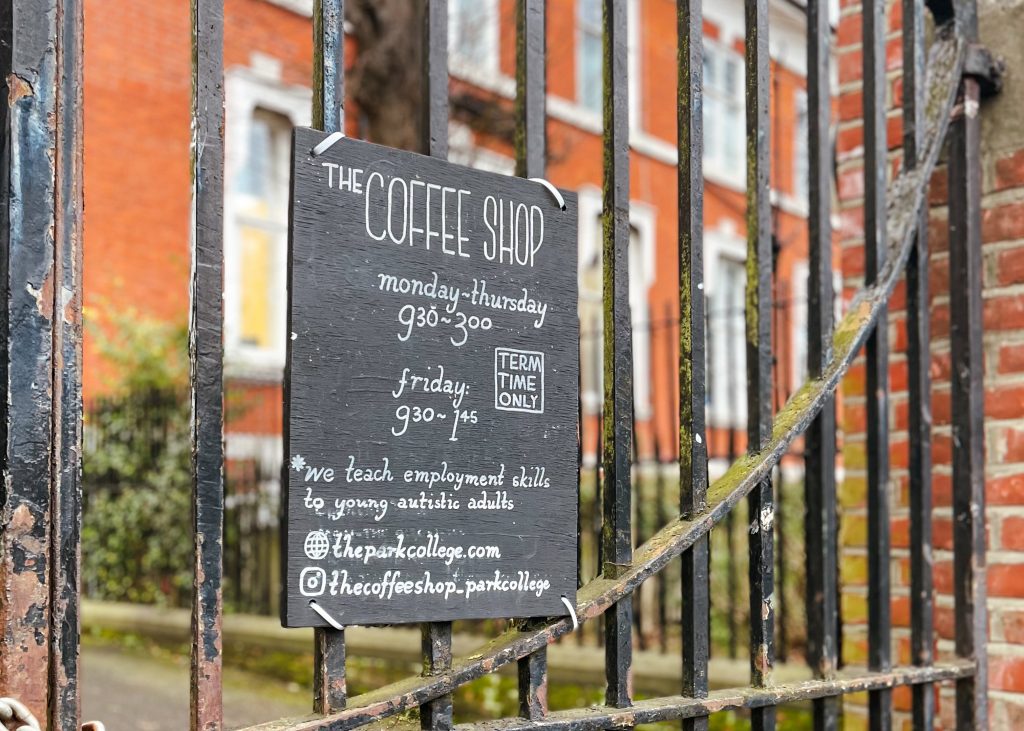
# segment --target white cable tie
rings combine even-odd
[[[559,190],[551,183],[547,179],[537,177],[535,178],[529,178],[530,181],[538,183],[546,187],[548,190],[556,200],[561,210],[566,211],[566,205],[563,197]]]
[[[576,631],[579,627],[579,623],[575,609],[565,595],[561,595],[561,600],[568,610],[573,624],[573,631]]]
[[[309,600],[309,606],[335,629],[340,631],[344,630],[344,626],[339,622],[314,600]]]
[[[0,699],[0,709],[2,709],[2,714],[0,714],[0,727],[4,727],[5,722],[17,721],[20,725],[16,729],[27,729],[27,731],[39,731],[40,725],[36,718],[25,705],[16,699],[8,697],[4,697]]]
[[[338,131],[331,134],[318,144],[311,150],[311,156],[316,157],[322,155],[336,143],[345,137],[344,132]]]

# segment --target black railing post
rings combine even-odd
[[[313,15],[314,48],[313,81],[313,125],[327,132],[343,132],[345,127],[344,105],[345,101],[344,68],[344,0],[315,0]],[[326,714],[345,708],[347,698],[345,632],[331,627],[319,627],[314,633],[314,712]],[[286,398],[284,417],[284,443],[288,444],[288,400]],[[285,459],[282,470],[288,469]],[[282,550],[286,543],[282,537]]]
[[[932,414],[931,410],[929,264],[927,232],[928,206],[923,206],[918,221],[915,248],[910,254],[906,272],[907,302],[907,342],[909,413],[909,500],[911,597],[911,662],[916,666],[927,667],[934,662],[933,614],[932,473],[931,442]],[[905,169],[914,169],[918,163],[918,150],[924,146],[924,105],[923,94],[925,70],[924,6],[922,0],[903,0],[902,18],[903,72],[903,164]],[[912,688],[914,729],[923,730],[934,727],[935,695],[933,684],[918,684]]]
[[[891,665],[890,519],[888,382],[889,378],[888,311],[884,308],[866,344],[868,508],[868,666],[873,671],[888,671]],[[888,248],[887,231],[886,189],[888,164],[885,58],[886,29],[884,0],[865,0],[863,10],[864,186],[865,284],[874,284],[885,262]],[[869,695],[870,727],[874,730],[889,729],[892,724],[892,691],[884,688]]]
[[[603,491],[602,572],[606,578],[615,578],[632,563],[631,502],[631,478],[633,375],[631,318],[628,285],[628,268],[630,233],[629,208],[629,124],[627,58],[628,49],[627,0],[603,0],[604,193],[603,201],[604,398]],[[607,687],[606,700],[609,705],[623,707],[631,705],[632,627],[632,597],[625,597],[605,613],[605,644]]]
[[[771,324],[772,312],[772,242],[769,145],[770,134],[769,87],[768,0],[745,0],[745,28],[747,189],[746,332],[747,402],[747,452],[753,454],[761,450],[771,437],[773,416]],[[774,627],[775,623],[773,526],[775,517],[771,476],[769,471],[748,494],[749,604],[751,685],[762,688],[770,684],[774,662]],[[775,706],[766,706],[752,710],[751,720],[754,731],[770,731],[775,728]]]
[[[0,273],[3,295],[0,318],[0,371],[3,385],[2,458],[3,478],[0,490],[0,684],[4,695],[18,698],[51,730],[66,731],[78,728],[78,605],[79,580],[81,401],[81,122],[82,8],[78,0],[15,0],[0,7],[0,65],[8,99],[0,112],[0,147],[3,181],[0,187]]]
[[[679,308],[679,463],[680,509],[682,517],[693,519],[705,509],[707,485],[707,446],[705,422],[706,392],[704,278],[703,249],[702,91],[703,79],[703,20],[700,0],[678,0],[677,5],[677,104]],[[681,596],[682,606],[682,694],[698,698],[706,697],[708,690],[709,627],[710,607],[709,562],[710,535],[705,534],[682,554]],[[708,728],[708,718],[704,716],[684,720],[683,729],[701,731]]]
[[[423,64],[421,144],[422,151],[434,157],[448,158],[449,83],[448,64],[448,0],[418,0],[422,3],[423,19]],[[435,622],[422,625],[422,636],[421,640],[424,676],[432,676],[448,671],[452,662],[452,622]],[[453,703],[451,694],[447,694],[422,705],[420,711],[420,728],[431,731],[444,731],[453,725]]]
[[[529,178],[546,177],[546,48],[545,3],[541,0],[516,0],[516,66],[517,90],[515,106],[516,128],[515,136],[516,174]],[[542,718],[547,712],[547,647],[520,659],[518,666],[518,679],[520,715],[532,719]],[[581,537],[577,534],[577,557]]]
[[[949,249],[952,370],[953,511],[955,642],[956,655],[974,661],[974,675],[957,681],[956,692],[957,729],[988,729],[986,573],[984,404],[982,332],[982,306],[980,87],[977,77],[965,76],[953,118],[949,144]],[[969,42],[977,39],[977,19],[973,1],[957,4],[959,34]]]
[[[80,606],[80,548],[82,509],[81,469],[82,439],[82,369],[83,157],[83,47],[84,9],[81,0],[61,0],[58,47],[59,75],[56,168],[55,276],[59,284],[55,289],[54,312],[61,313],[53,332],[55,362],[53,390],[55,416],[53,461],[54,489],[51,558],[53,569],[51,620],[50,704],[47,727],[52,731],[78,731],[80,723],[79,662]]]
[[[833,304],[831,201],[832,154],[830,135],[830,32],[827,2],[811,0],[808,6],[808,122],[809,144],[809,244],[810,258],[807,307],[808,344],[808,377],[821,378],[832,356]],[[807,431],[806,444],[805,504],[807,627],[807,657],[814,676],[823,679],[834,678],[838,663],[838,576],[836,490],[835,477],[836,429],[835,398],[828,401]],[[814,725],[817,730],[836,729],[839,723],[840,699],[830,696],[814,701]]]
[[[224,149],[223,4],[223,0],[192,0],[193,86],[192,108],[193,210],[190,328],[190,359],[192,395],[193,510],[195,545],[195,568],[192,623],[193,640],[191,670],[191,727],[193,731],[217,731],[223,727],[222,684],[222,584],[224,493],[223,466],[223,195]]]

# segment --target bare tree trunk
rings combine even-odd
[[[347,78],[349,93],[356,104],[364,127],[362,134],[371,141],[388,146],[410,150],[419,150],[420,142],[419,128],[421,115],[422,21],[420,0],[349,0],[345,5],[349,33],[356,46],[353,65]]]

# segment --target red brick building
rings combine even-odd
[[[1014,70],[1021,61],[1019,30],[1024,19],[1021,3],[980,3],[980,38],[989,50],[1009,61],[1002,94],[982,102],[982,233],[984,318],[987,559],[990,728],[1024,729],[1024,522],[1024,291],[1024,138],[1020,123],[1024,95]],[[931,182],[929,231],[933,394],[932,399],[933,517],[936,645],[939,655],[952,655],[954,634],[953,591],[951,378],[949,292],[949,240],[946,167],[941,164]],[[867,650],[867,607],[865,371],[862,359],[851,369],[843,385],[844,423],[841,540],[843,651],[847,663],[864,664]],[[837,31],[837,65],[839,70],[838,183],[842,269],[847,292],[862,286],[864,273],[863,226],[862,28],[860,0],[843,0]],[[889,315],[890,371],[890,419],[893,662],[909,662],[910,635],[908,449],[908,378],[905,298],[902,280],[892,298]],[[894,171],[901,161],[902,117],[901,3],[887,4],[886,74],[889,84],[888,143]],[[954,728],[954,700],[951,687],[939,692],[940,728]],[[866,699],[845,704],[847,728],[867,728]],[[909,728],[910,691],[902,687],[893,695],[902,728]]]
[[[137,4],[123,0],[88,0],[86,7],[86,306],[94,317],[105,309],[133,307],[143,316],[184,323],[187,309],[189,182],[189,11],[186,3]],[[278,452],[280,381],[284,357],[284,297],[289,127],[310,123],[311,0],[226,0],[225,342],[230,387],[259,395],[229,428],[229,454]],[[630,289],[635,332],[637,441],[641,456],[674,454],[677,295],[675,99],[676,9],[673,0],[637,0],[630,4],[632,253]],[[745,252],[743,38],[742,1],[725,0],[705,8],[705,253],[709,322],[709,425],[739,428],[741,450],[745,384],[742,300]],[[580,191],[580,292],[585,440],[592,445],[601,398],[600,367],[601,4],[599,0],[551,0],[548,5],[549,177],[555,184]],[[772,2],[772,179],[777,243],[777,390],[782,400],[803,378],[807,179],[804,13],[796,2]],[[510,108],[514,93],[514,0],[454,0],[449,4],[452,89]],[[450,127],[452,160],[511,174],[513,170],[509,143],[455,120]],[[86,400],[107,388],[110,381],[93,345],[86,341]],[[350,134],[357,134],[357,113],[349,113]]]

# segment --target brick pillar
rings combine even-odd
[[[981,2],[981,38],[993,52],[1006,58],[1010,68],[1002,96],[983,103],[983,228],[985,324],[985,396],[990,638],[990,701],[992,729],[1024,728],[1024,124],[1024,100],[1015,71],[1024,67],[1024,54],[1010,29],[1024,24],[1024,3],[1009,7]],[[948,247],[945,167],[940,167],[931,183],[929,224],[933,400],[935,630],[940,657],[952,654],[953,624],[951,503],[951,436]],[[845,476],[840,490],[843,641],[843,659],[850,665],[866,663],[867,625],[865,371],[860,358],[842,384],[844,407],[842,453]],[[839,81],[837,154],[840,223],[837,230],[846,295],[863,285],[863,161],[861,19],[860,0],[843,0],[836,38]],[[888,329],[891,349],[892,571],[894,661],[909,662],[908,413],[904,289],[901,281],[891,301]],[[900,162],[901,96],[900,4],[889,3],[887,65],[889,79],[888,138],[894,172]],[[846,701],[847,728],[866,727],[866,700],[855,696]],[[895,693],[894,702],[901,727],[909,728],[910,692],[905,687]],[[950,689],[939,692],[940,728],[952,728],[953,704]]]

